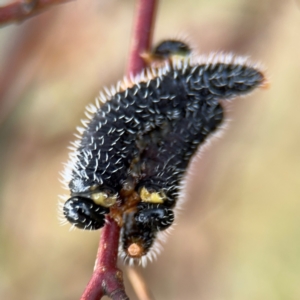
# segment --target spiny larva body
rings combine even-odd
[[[106,100],[102,95],[102,105],[97,104],[98,108],[90,105],[89,110],[93,114],[85,124],[85,129],[79,129],[82,135],[74,144],[74,148],[64,173],[65,182],[71,193],[71,198],[64,203],[63,212],[67,220],[77,227],[85,229],[98,229],[103,227],[105,215],[110,214],[122,227],[120,249],[120,256],[132,263],[137,261],[145,265],[147,257],[151,259],[159,252],[157,238],[160,232],[168,228],[174,222],[174,211],[178,205],[181,182],[191,159],[208,137],[221,125],[223,118],[223,110],[220,100],[229,99],[249,93],[255,88],[265,84],[265,78],[259,69],[240,58],[235,58],[231,55],[215,55],[205,60],[177,59],[171,60],[162,67],[145,70],[131,82],[121,84],[108,95]]]

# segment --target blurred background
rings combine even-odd
[[[193,165],[193,175],[188,178],[185,206],[174,230],[157,261],[140,270],[156,300],[179,299],[223,300],[300,299],[300,136],[300,2],[295,0],[164,0],[159,4],[154,41],[185,34],[200,54],[220,50],[251,56],[252,60],[263,62],[272,86],[267,90],[260,90],[247,97],[231,102],[226,113],[231,121],[221,139],[214,140],[212,144]],[[100,232],[69,231],[69,226],[60,227],[57,217],[57,195],[65,193],[57,179],[68,156],[67,147],[88,103],[93,102],[101,88],[112,85],[124,75],[129,48],[135,0],[78,0],[51,8],[46,12],[19,24],[11,24],[0,29],[0,292],[0,299],[61,300],[79,299],[92,273]],[[127,290],[133,300],[137,299],[128,280],[127,269],[123,267]],[[1,6],[9,1],[0,1]]]

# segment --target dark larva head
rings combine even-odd
[[[178,40],[165,40],[161,42],[152,50],[153,54],[162,58],[168,58],[174,55],[186,56],[190,54],[191,50],[190,46],[183,42]]]
[[[147,52],[142,54],[142,57],[148,65],[150,65],[154,66],[158,68],[165,62],[169,60],[169,61],[173,59],[181,59],[190,55],[192,51],[189,45],[185,42],[174,39],[169,39],[163,41],[159,43],[153,48],[151,52]]]
[[[97,205],[94,202],[87,198],[79,197],[73,197],[65,202],[63,209],[63,213],[68,221],[76,227],[81,229],[94,230],[99,229],[104,226],[105,222],[105,216],[109,211],[107,208]]]

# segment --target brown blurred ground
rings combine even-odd
[[[300,299],[300,134],[300,6],[298,1],[254,0],[216,0],[212,1],[186,0],[164,0],[159,7],[155,36],[155,40],[186,32],[199,52],[207,53],[212,50],[226,50],[248,55],[267,66],[272,88],[232,102],[228,115],[232,120],[222,138],[214,141],[194,166],[186,194],[187,201],[177,226],[157,261],[141,271],[156,299],[225,300]],[[41,15],[19,25],[10,25],[0,29],[0,293],[0,299],[47,300],[64,300],[79,299],[92,271],[99,236],[99,232],[68,231],[68,226],[60,227],[57,218],[57,195],[64,193],[58,180],[58,174],[67,158],[67,147],[86,105],[93,100],[103,86],[114,84],[124,73],[132,23],[134,1],[100,0],[79,0],[52,9]],[[136,299],[128,282],[128,293]]]

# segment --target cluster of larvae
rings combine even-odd
[[[96,106],[91,105],[86,108],[89,120],[84,122],[86,128],[79,128],[80,135],[74,143],[64,174],[64,180],[71,194],[63,206],[63,214],[70,223],[81,229],[96,230],[104,226],[106,215],[116,220],[121,228],[120,256],[131,263],[138,262],[145,266],[148,257],[152,259],[159,251],[159,238],[165,230],[171,226],[175,218],[175,212],[181,200],[181,188],[185,173],[192,158],[205,142],[221,125],[224,117],[223,108],[219,100],[229,100],[237,96],[246,94],[258,87],[266,85],[265,77],[258,67],[250,63],[245,59],[232,55],[216,54],[205,58],[193,57],[189,45],[177,40],[166,40],[159,44],[147,58],[150,66],[134,79],[121,81],[117,87],[96,99]]]

